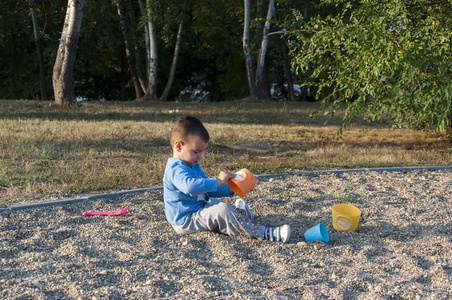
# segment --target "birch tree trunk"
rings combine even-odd
[[[257,32],[256,39],[257,43],[261,42],[263,37],[264,32],[263,27],[264,29],[265,22],[261,22],[260,20],[264,20],[266,16],[268,8],[266,4],[267,0],[257,0],[256,12],[256,16],[257,20],[259,20],[256,24],[256,34]],[[266,59],[264,65],[262,73],[262,86],[261,91],[263,99],[271,99],[271,95],[270,84],[268,76],[269,72],[268,71],[268,59]]]
[[[146,25],[144,27],[145,36],[146,52],[146,65],[147,77],[149,80],[150,75],[149,70],[150,72],[150,39],[149,28],[146,23]],[[144,5],[142,0],[138,0],[139,5],[141,14],[144,15],[145,15],[147,10],[146,9]]]
[[[249,40],[250,18],[250,0],[244,0],[244,29],[242,42],[243,44],[243,49],[245,60],[246,70],[250,95],[251,99],[259,99],[255,80],[254,73],[250,51]]]
[[[256,69],[256,86],[259,93],[260,98],[262,98],[262,79],[263,71],[265,63],[265,59],[268,43],[269,32],[271,23],[270,20],[272,17],[275,4],[275,0],[270,0],[267,16],[265,24],[263,31],[263,34],[261,46],[259,53]]]
[[[153,100],[156,98],[157,86],[157,69],[158,65],[157,44],[157,39],[153,22],[148,22],[148,27],[150,43],[149,50],[150,54],[149,69],[149,80],[148,87],[146,93],[144,97],[145,100]]]
[[[41,39],[37,17],[36,11],[35,0],[29,0],[30,7],[32,19],[34,40],[36,45],[38,55],[40,75],[40,82],[41,100],[47,100],[47,89],[46,70],[42,44]]]
[[[53,74],[52,78],[56,105],[69,105],[75,103],[76,99],[74,91],[72,77],[76,53],[78,43],[85,4],[85,0],[68,0],[68,3],[65,20],[57,53],[56,60],[53,69]]]
[[[168,78],[167,84],[164,91],[161,96],[159,100],[162,101],[166,101],[170,90],[174,79],[177,62],[179,54],[181,38],[183,25],[183,21],[182,20],[179,24],[174,53],[170,71]]]

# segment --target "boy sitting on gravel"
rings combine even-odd
[[[198,163],[207,147],[210,138],[206,129],[200,121],[194,117],[188,116],[176,122],[171,131],[170,141],[174,156],[168,159],[163,180],[164,186],[164,193],[165,213],[167,220],[178,234],[187,234],[202,231],[209,231],[232,235],[246,234],[252,237],[266,239],[270,241],[278,241],[287,242],[291,234],[291,230],[289,225],[273,228],[253,224],[252,220],[254,216],[243,199],[237,199],[234,207],[228,203],[222,202],[213,197],[233,196],[233,192],[229,188],[227,183],[230,178],[234,178],[235,174],[221,171],[216,179],[207,177]]]

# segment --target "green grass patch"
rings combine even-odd
[[[338,196],[337,199],[342,202],[355,203],[359,200],[354,197],[346,195],[341,195],[343,196]]]

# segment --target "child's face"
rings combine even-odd
[[[203,152],[207,149],[208,143],[204,141],[198,136],[193,136],[187,141],[189,142],[176,141],[173,147],[173,157],[181,160],[190,168],[201,160]]]

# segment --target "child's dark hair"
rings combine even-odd
[[[171,130],[170,139],[171,146],[174,146],[174,143],[179,140],[186,143],[192,136],[197,136],[201,138],[204,142],[209,143],[210,137],[208,132],[204,126],[201,121],[194,117],[190,116],[186,116],[185,118],[178,120]]]

